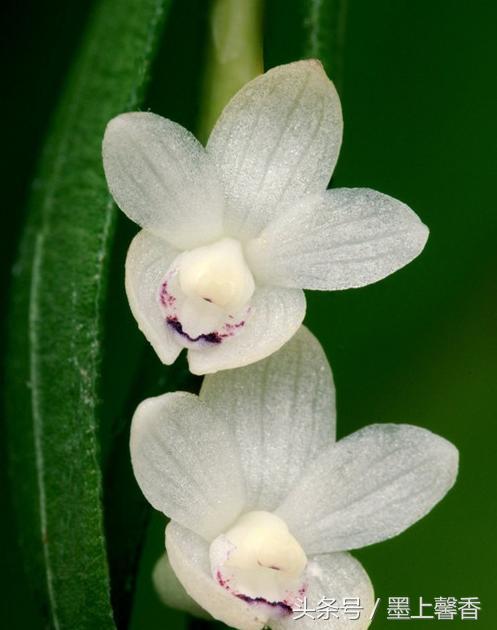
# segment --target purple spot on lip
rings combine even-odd
[[[233,335],[235,331],[239,328],[243,327],[245,324],[245,320],[243,320],[235,324],[226,323],[224,327],[227,332],[228,333],[222,336],[229,336]]]
[[[253,598],[246,595],[240,594],[235,594],[235,596],[244,601],[251,604],[264,604],[269,606],[273,608],[279,608],[286,615],[292,614],[293,610],[286,602],[273,602],[269,601],[262,597],[257,597]]]
[[[240,593],[234,592],[229,585],[229,580],[224,579],[220,571],[218,569],[216,573],[216,578],[220,586],[225,589],[233,595],[249,604],[262,604],[267,605],[274,609],[280,609],[281,613],[285,615],[289,615],[293,613],[293,609],[286,601],[278,602],[272,602],[262,597],[253,597]]]
[[[229,589],[229,587],[228,583],[223,577],[220,571],[218,569],[216,573],[216,578],[218,582],[223,588],[228,589]]]
[[[166,280],[163,284],[161,288],[160,297],[161,303],[166,307],[172,307],[176,301],[176,299],[168,290],[168,281]]]
[[[209,343],[218,344],[222,342],[222,337],[216,332],[209,333],[200,335],[196,337],[192,337],[187,333],[183,329],[181,322],[175,317],[167,317],[166,321],[168,325],[172,327],[176,332],[192,342],[205,341]]]

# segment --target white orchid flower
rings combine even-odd
[[[109,187],[120,209],[143,228],[130,245],[126,265],[126,289],[131,309],[140,327],[164,364],[171,364],[186,346],[191,372],[201,374],[246,365],[276,352],[298,329],[305,315],[306,304],[303,289],[332,290],[363,286],[375,282],[407,264],[422,251],[429,232],[413,211],[397,200],[369,189],[326,189],[339,154],[342,136],[342,117],[339,97],[319,62],[310,60],[277,67],[246,84],[226,106],[204,148],[184,127],[152,113],[125,113],[109,122],[103,142],[104,167]]]
[[[183,594],[163,580],[171,575],[163,561],[157,568],[156,580],[163,597],[172,605],[187,607],[187,594],[204,610],[233,628],[256,629],[266,625],[278,630],[296,623],[305,630],[313,628],[316,620],[292,618],[300,599],[316,605],[321,598],[359,598],[363,609],[360,620],[327,620],[328,628],[367,628],[374,601],[372,585],[361,564],[347,552],[394,536],[428,513],[453,485],[458,469],[458,451],[451,443],[427,430],[403,424],[373,424],[335,443],[334,389],[331,371],[319,343],[304,327],[275,355],[250,366],[206,377],[199,396],[179,391],[143,401],[136,411],[131,428],[131,453],[134,473],[145,496],[154,507],[172,518],[166,529],[167,559],[184,589]]]

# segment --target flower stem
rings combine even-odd
[[[213,0],[209,20],[209,36],[206,68],[199,122],[198,137],[205,143],[210,132],[225,105],[234,94],[245,84],[263,71],[262,34],[262,0]]]

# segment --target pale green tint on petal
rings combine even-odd
[[[244,483],[236,446],[230,426],[222,419],[216,417],[195,395],[183,392],[176,392],[145,400],[139,405],[134,415],[131,428],[130,447],[134,474],[143,493],[152,506],[209,541],[226,529],[238,516],[243,508],[245,500]]]
[[[335,89],[318,61],[307,60],[276,67],[245,85],[227,105],[212,132],[206,149],[216,163],[226,191],[227,201],[225,224],[230,235],[248,238],[255,236],[279,213],[281,204],[305,195],[323,191],[327,186],[338,157],[342,135],[342,117],[339,99]]]
[[[228,626],[242,630],[259,630],[266,624],[267,618],[259,608],[238,598],[221,587],[212,577],[209,556],[209,544],[196,534],[174,522],[170,522],[166,529],[166,547],[170,563],[179,580],[189,595],[204,609],[216,619],[223,622]]]
[[[304,293],[299,289],[291,289],[275,287],[263,287],[256,289],[250,304],[250,312],[242,329],[231,337],[224,339],[219,343],[188,351],[188,361],[191,372],[195,374],[205,374],[244,366],[267,357],[277,350],[293,336],[301,324],[305,316],[306,304]]]
[[[301,327],[294,337],[277,352],[266,359],[246,367],[207,376],[204,380],[200,395],[216,416],[223,417],[233,426],[247,487],[247,509],[274,510],[303,475],[305,467],[326,446],[335,439],[335,392],[331,370],[323,350],[317,340],[305,327]]]
[[[162,362],[167,365],[173,363],[181,351],[182,347],[177,341],[173,332],[166,324],[164,315],[159,304],[159,294],[162,283],[169,267],[178,254],[176,250],[161,238],[142,230],[134,238],[129,247],[126,262],[125,282],[127,295],[130,307],[140,329],[151,344]]]
[[[308,470],[301,482],[278,509],[276,513],[287,522],[290,529],[303,546],[307,554],[328,552],[359,548],[397,535],[427,514],[445,495],[455,482],[458,468],[458,451],[451,443],[425,429],[408,425],[392,424],[375,424],[349,435],[326,450],[314,461],[310,461]]]
[[[161,236],[176,247],[185,250],[222,237],[223,194],[212,164],[204,149],[192,134],[178,124],[152,113],[133,112],[120,115],[110,121],[106,130],[103,143],[104,168],[109,187],[116,202],[124,213],[143,228]]]
[[[299,619],[292,619],[299,616],[297,612],[283,620],[270,622],[272,630],[309,630],[326,628],[330,630],[366,630],[371,622],[370,618],[374,607],[374,590],[368,575],[360,563],[348,553],[334,553],[314,556],[310,558],[307,573],[308,577],[307,604],[308,608],[316,608],[323,598],[329,601],[336,600],[336,606],[342,606],[345,600],[358,599],[362,607],[358,619],[351,619],[340,610],[338,620],[330,614],[330,618],[313,619],[305,616]]]
[[[288,207],[260,236],[247,244],[247,257],[256,276],[260,282],[283,286],[325,290],[345,289],[364,286],[380,280],[407,264],[422,252],[428,237],[428,229],[408,206],[389,196],[369,189],[343,189],[332,189],[318,196],[306,198]]]
[[[164,553],[155,564],[152,577],[155,588],[162,602],[168,607],[184,611],[194,616],[208,620],[212,617],[198,605],[188,594],[176,576],[170,564],[167,554]]]

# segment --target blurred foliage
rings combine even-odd
[[[113,580],[111,601],[109,573],[114,573],[112,563],[117,535],[107,547],[103,529],[101,457],[103,442],[97,439],[99,424],[113,419],[103,416],[101,403],[102,314],[106,301],[108,259],[113,240],[116,212],[102,173],[101,140],[108,119],[124,110],[140,107],[150,64],[169,0],[106,0],[97,4],[90,14],[81,47],[68,74],[32,186],[28,215],[12,280],[12,297],[8,330],[6,395],[9,459],[11,478],[16,479],[14,501],[25,565],[44,617],[53,628],[112,628],[126,616],[125,591],[120,582],[135,575],[128,565],[133,559],[127,545],[120,550],[126,560],[119,562],[119,580]],[[127,364],[134,366],[135,354]]]
[[[344,143],[332,186],[368,186],[399,198],[413,207],[432,231],[425,252],[409,266],[374,286],[337,293],[309,293],[306,323],[322,342],[333,366],[338,395],[338,432],[343,436],[373,421],[402,421],[422,425],[452,440],[461,450],[461,473],[455,489],[428,517],[397,538],[357,552],[382,599],[372,628],[386,628],[386,597],[480,596],[483,608],[477,628],[495,628],[497,576],[494,528],[497,521],[495,455],[497,403],[497,334],[495,173],[497,165],[496,4],[486,0],[444,2],[393,0],[354,3],[343,0],[265,0],[264,58],[267,67],[307,56],[320,56],[340,89],[345,121]],[[150,570],[163,547],[162,518],[150,514],[134,484],[126,455],[127,433],[131,412],[140,398],[168,388],[197,386],[179,365],[164,371],[141,337],[129,313],[122,288],[123,260],[134,226],[119,215],[110,274],[103,361],[102,416],[112,419],[100,427],[108,549],[114,590],[131,590],[133,584],[118,584],[125,573],[120,569],[142,548],[131,627],[136,629],[185,628],[189,619],[160,605],[151,589]],[[3,154],[5,205],[2,282],[6,290],[20,230],[27,189],[48,120],[81,37],[88,14],[88,3],[38,2],[5,5],[4,52],[8,98],[3,102],[7,149]],[[194,130],[197,124],[205,53],[207,3],[200,0],[176,0],[168,17],[154,65],[145,106]],[[15,534],[24,524],[13,520],[8,494],[2,492],[3,592],[0,620],[13,630],[43,628],[22,572]],[[15,493],[24,480],[15,479],[12,487]],[[119,494],[121,479],[127,494]]]

